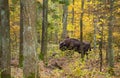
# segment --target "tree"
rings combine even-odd
[[[23,65],[23,8],[22,1],[20,0],[20,46],[19,59],[19,66],[22,67]]]
[[[25,78],[38,78],[37,75],[38,77],[37,73],[38,71],[36,70],[38,70],[37,66],[38,68],[37,63],[38,63],[36,49],[36,1],[34,0],[21,0],[21,4],[23,8],[22,14],[23,13],[22,17],[23,21],[20,22],[23,22],[23,59],[24,57],[23,64],[23,74]]]
[[[41,42],[42,40],[41,45],[41,51],[40,58],[44,60],[44,62],[47,62],[47,36],[48,22],[48,0],[43,0],[43,15],[42,28],[42,38]]]
[[[93,18],[94,28],[94,53],[96,50],[96,37],[97,31],[96,33],[97,29],[97,25],[98,19],[97,13],[95,9],[99,8],[97,7],[95,7],[96,6],[94,1],[94,11],[93,14],[94,14]]]
[[[74,25],[74,8],[72,8],[72,25]],[[72,0],[72,3],[74,7],[74,0]]]
[[[63,28],[62,35],[62,39],[64,39],[67,35],[67,22],[68,12],[68,8],[66,4],[64,2],[63,7],[63,11],[62,24]]]
[[[84,0],[82,0],[81,5],[81,12],[82,10],[80,17],[80,36],[81,48],[81,58],[84,58],[83,45],[82,46],[83,38],[83,17],[84,11],[83,13],[84,5]]]
[[[108,63],[110,70],[109,68],[109,73],[113,74],[113,69],[114,63],[113,59],[114,57],[113,54],[114,56],[113,51],[112,44],[113,46],[112,41],[112,34],[113,20],[113,5],[114,1],[112,0],[110,0],[110,6],[109,10],[110,14],[108,25]]]
[[[0,57],[1,55],[0,60],[0,66],[1,78],[11,78],[11,73],[10,62],[11,58],[10,47],[10,32],[9,17],[9,7],[8,0],[1,0],[0,3],[0,20],[1,18],[0,27],[0,34],[1,32],[0,37]]]
[[[102,18],[106,16],[102,16],[105,14],[101,13],[100,14],[100,9],[103,9],[101,8],[102,6],[102,0],[97,6],[98,10],[99,9],[97,13],[99,14],[97,18],[99,19],[97,19],[99,24],[98,27],[99,25],[99,30],[98,31],[100,32],[98,32],[100,36],[99,41],[99,52],[100,66],[100,73],[102,71],[103,59],[102,46],[103,48],[103,23],[104,22],[100,21],[104,19]]]
[[[100,52],[99,51],[100,64],[100,71],[102,71],[103,59],[102,46],[103,48],[103,24],[100,20],[101,18],[102,20],[101,16],[102,17],[101,15],[99,18],[99,22],[101,22],[100,26],[101,28],[99,29],[101,29],[99,33],[100,35],[99,46],[99,50]]]

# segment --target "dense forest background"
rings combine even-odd
[[[120,17],[120,0],[0,0],[0,72],[1,78],[119,78],[120,76],[120,21],[119,23]],[[60,50],[59,47],[60,42],[66,39],[68,37],[77,39],[81,42],[85,41],[90,42],[92,51],[88,51],[89,54],[88,59],[85,55],[84,57],[82,52],[80,55],[78,52],[69,50],[63,51]]]

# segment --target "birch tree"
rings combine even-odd
[[[37,69],[38,65],[37,67],[37,61],[36,46],[36,30],[35,32],[36,28],[36,1],[34,0],[21,0],[21,3],[23,7],[23,12],[22,10],[23,14],[22,12],[23,16],[22,14],[23,22],[23,59],[24,57],[23,64],[23,72],[24,78],[39,78],[37,77],[38,75],[37,76],[38,69],[37,71],[38,67]]]

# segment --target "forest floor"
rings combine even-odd
[[[48,61],[48,65],[47,66],[42,62],[44,61],[40,61],[39,64],[39,72],[40,78],[120,78],[120,62],[115,62],[114,70],[115,74],[115,75],[112,76],[108,74],[106,70],[107,70],[106,67],[107,69],[107,65],[103,64],[102,71],[103,72],[99,72],[99,60],[90,60],[92,59],[86,60],[86,62],[84,64],[80,63],[78,55],[76,58],[74,55],[74,58],[70,58],[65,56],[66,57],[58,58],[52,58]],[[13,78],[22,78],[23,74],[22,69],[15,66],[12,66],[12,74]]]
[[[99,53],[97,53],[97,54],[93,52],[90,54],[89,55],[88,59],[85,59],[85,61],[81,61],[80,54],[79,55],[76,51],[73,55],[66,55],[64,52],[60,53],[62,51],[60,51],[56,53],[56,52],[52,50],[52,52],[50,54],[48,62],[48,65],[46,65],[42,62],[44,61],[39,61],[39,72],[40,78],[120,78],[120,58],[116,57],[115,56],[114,67],[114,75],[111,75],[107,73],[108,67],[108,65],[106,65],[105,58],[103,58],[103,61],[102,70],[100,73],[100,68]],[[23,72],[22,68],[18,68],[18,60],[13,59],[11,68],[12,72],[12,78],[23,78]]]

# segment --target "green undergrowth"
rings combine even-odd
[[[66,72],[66,69],[64,73],[67,73],[67,78],[97,78],[99,76],[101,78],[111,78],[109,74],[107,73],[101,72],[97,69],[96,68],[87,66],[88,64],[84,61],[82,61],[78,59],[77,59],[73,62],[69,63],[69,65],[67,66],[69,69],[70,70]]]
[[[47,54],[48,60],[49,61],[54,60],[55,62],[56,60],[55,64],[56,62],[59,66],[61,66],[62,69],[57,68],[53,69],[50,69],[43,66],[45,65],[40,64],[43,69],[39,71],[41,74],[41,78],[116,78],[114,75],[114,77],[108,73],[108,69],[109,69],[107,65],[106,64],[106,53],[105,55],[106,51],[104,49],[103,52],[103,61],[102,72],[100,72],[100,65],[99,50],[94,51],[90,51],[89,54],[88,59],[85,55],[84,62],[81,58],[81,56],[78,52],[72,51],[63,51],[59,50],[59,46],[55,44],[48,44]],[[120,71],[117,69],[120,69],[119,66],[118,61],[116,64],[117,68],[113,70],[118,70],[114,73],[116,74],[116,73],[118,74],[118,78],[119,78],[119,73]],[[40,52],[40,47],[38,47],[37,52],[38,50],[38,55]],[[13,74],[15,75],[16,73],[15,71],[19,69],[17,69],[14,68],[14,72]],[[20,72],[22,75],[21,68],[20,71],[17,72],[19,73]],[[19,77],[18,76],[14,76],[14,77],[15,78]],[[63,59],[64,59],[64,61],[59,61]],[[20,77],[19,78],[22,76],[20,75],[19,75]],[[59,62],[60,62],[62,63],[57,63]],[[58,64],[63,64],[61,65]],[[49,63],[51,62],[47,62]]]
[[[57,54],[51,58],[57,58],[68,57],[65,59],[69,60],[69,62],[66,67],[65,65],[64,68],[61,70],[55,69],[54,71],[58,77],[62,78],[61,77],[61,76],[67,78],[98,78],[96,77],[105,78],[112,78],[109,73],[105,72],[106,71],[100,72],[99,69],[99,51],[96,50],[96,52],[91,51],[90,53],[89,51],[89,55],[87,59],[86,55],[83,62],[81,59],[81,55],[78,53],[74,51],[61,51],[59,50],[59,46],[57,45],[53,45],[49,46],[48,52],[50,53],[48,53],[49,57],[53,56],[51,55],[55,53]],[[103,54],[103,59],[105,59],[105,51]],[[95,63],[97,64],[92,66],[92,62],[93,64]],[[106,61],[103,61],[103,65],[105,62]]]

